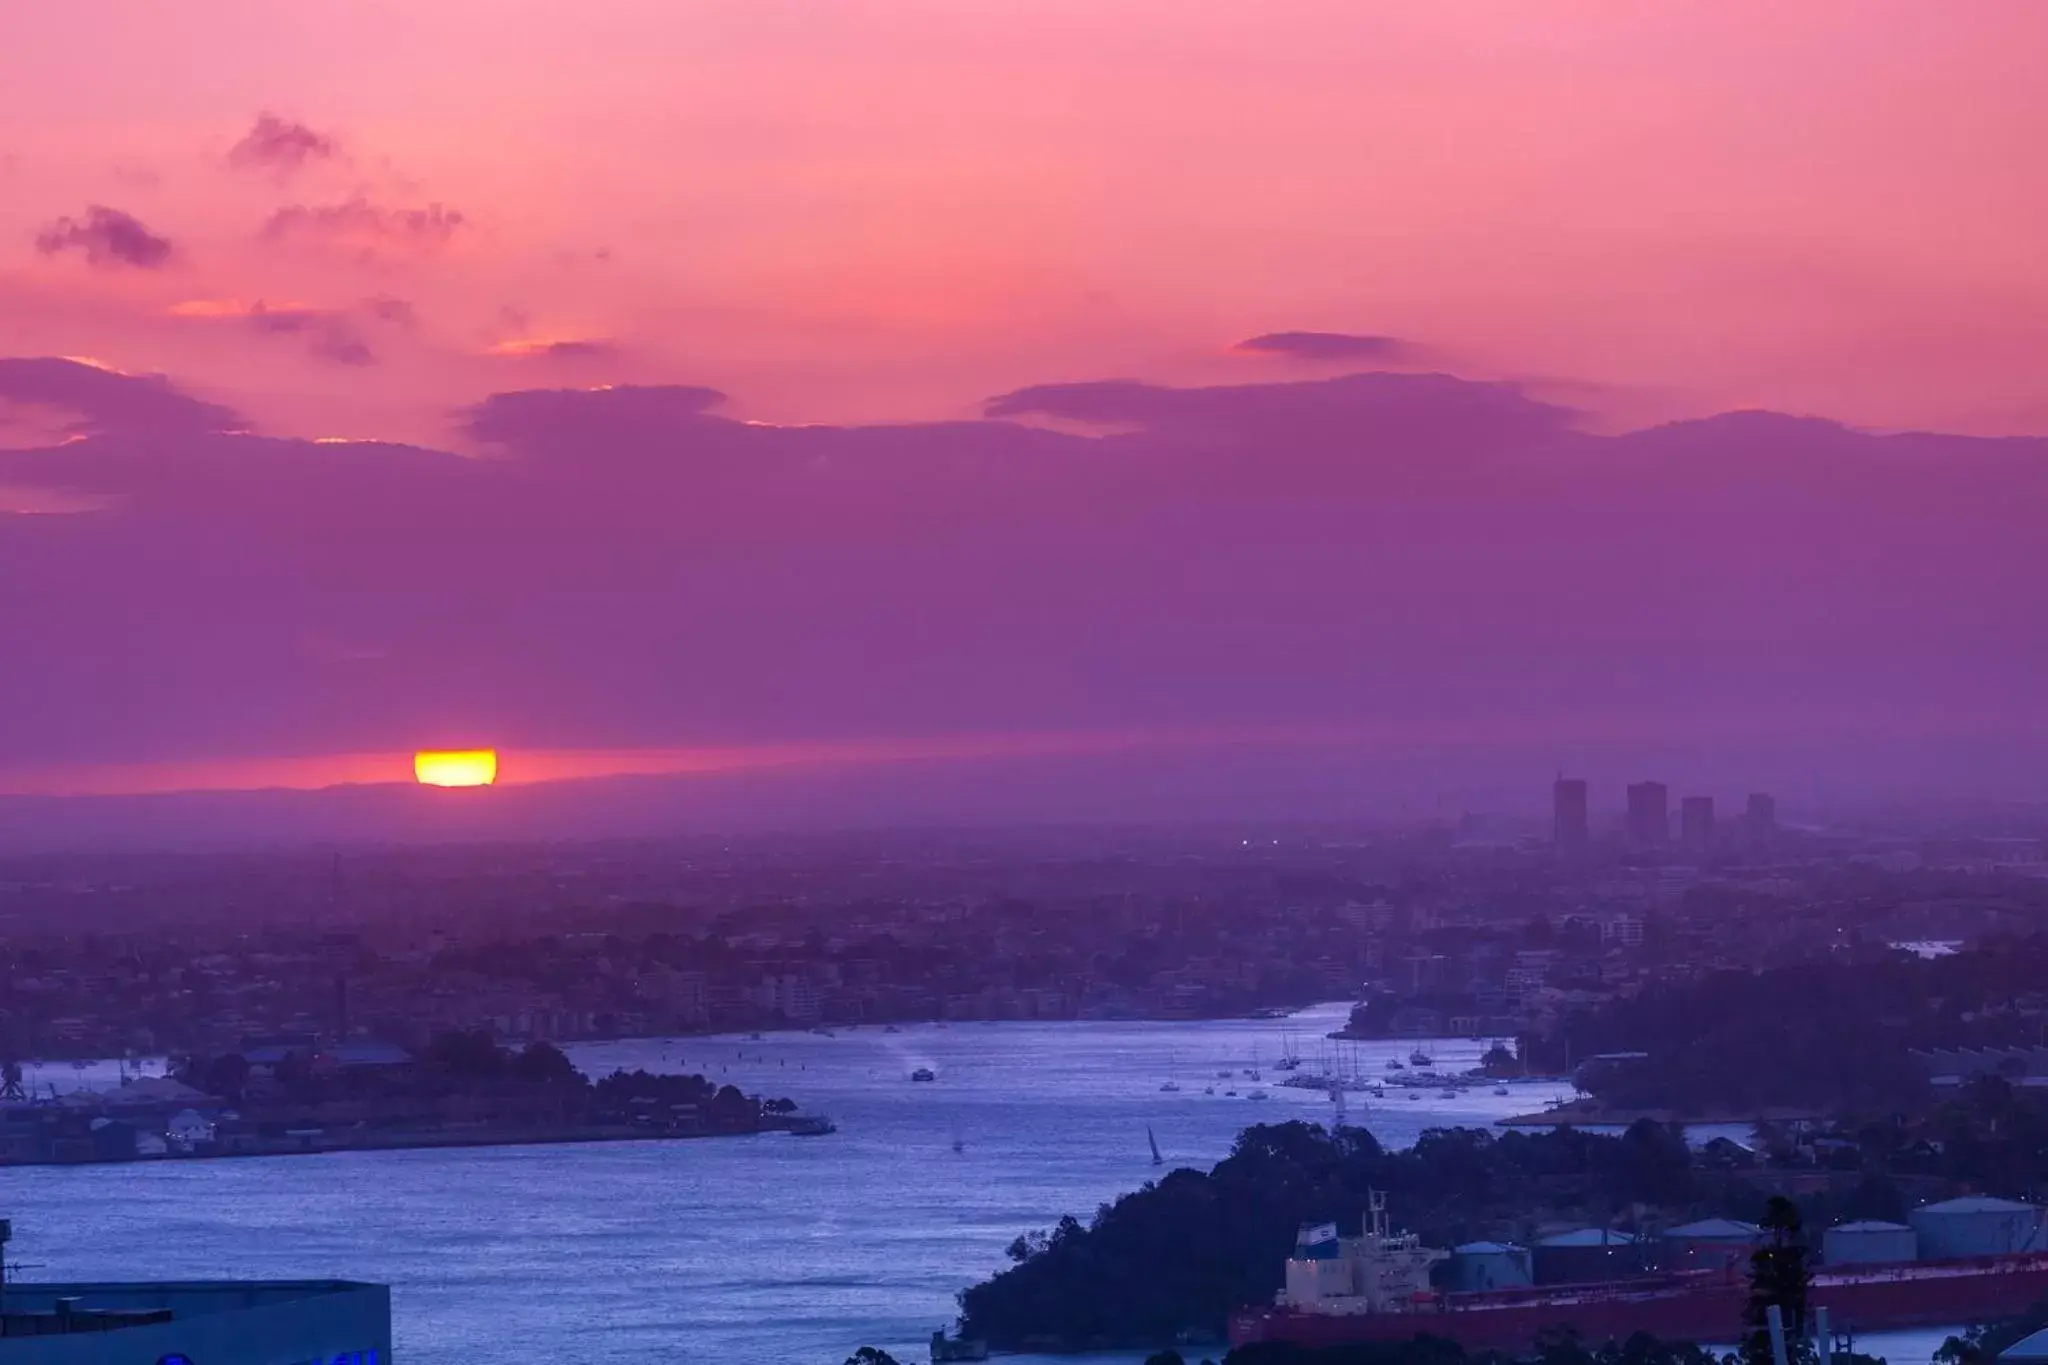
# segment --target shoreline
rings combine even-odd
[[[1087,1024],[1120,1023],[1194,1024],[1233,1021],[1280,1021],[1319,1005],[1343,1002],[1312,1000],[1303,1003],[1255,1006],[1236,1011],[1202,1013],[1077,1015],[1046,1018],[977,1017],[952,1019],[904,1018],[802,1024],[748,1025],[578,1037],[516,1038],[500,1040],[504,1046],[518,1046],[530,1042],[547,1042],[559,1048],[594,1046],[620,1043],[731,1039],[761,1041],[780,1035],[832,1035],[842,1032],[907,1032],[918,1029],[1015,1024]],[[20,1066],[44,1070],[62,1067],[111,1065],[123,1060],[123,1054],[89,1046],[78,1051],[22,1058]],[[218,1052],[216,1045],[199,1047],[190,1044],[160,1045],[126,1055],[130,1060],[166,1060],[183,1055]]]
[[[265,1140],[263,1144],[204,1152],[139,1154],[132,1156],[0,1160],[0,1169],[149,1165],[277,1157],[312,1156],[353,1152],[432,1149],[539,1146],[641,1141],[656,1142],[743,1138],[792,1131],[780,1124],[739,1132],[685,1132],[652,1130],[616,1125],[591,1125],[568,1130],[499,1129],[373,1134],[336,1133],[334,1141],[320,1142],[312,1134],[300,1142],[288,1138]]]
[[[1753,1125],[1760,1122],[1780,1123],[1818,1120],[1827,1117],[1824,1113],[1806,1109],[1775,1108],[1739,1113],[1699,1113],[1669,1109],[1640,1109],[1606,1108],[1590,1102],[1576,1102],[1555,1108],[1495,1120],[1495,1126],[1513,1128],[1553,1128],[1593,1126],[1624,1127],[1645,1119],[1660,1123],[1684,1126],[1707,1126]]]

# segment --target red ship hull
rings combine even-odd
[[[1308,1346],[1400,1341],[1424,1334],[1456,1341],[1470,1351],[1524,1352],[1547,1329],[1570,1328],[1591,1344],[1644,1332],[1674,1342],[1732,1343],[1742,1335],[1748,1284],[1735,1273],[1695,1273],[1574,1286],[1434,1296],[1408,1311],[1365,1314],[1317,1314],[1278,1308],[1243,1310],[1232,1319],[1230,1337],[1233,1346],[1273,1340]],[[2031,1255],[1870,1267],[1815,1276],[1809,1306],[1828,1308],[1831,1328],[1861,1333],[1912,1327],[1962,1325],[2018,1315],[2048,1291],[2048,1255]]]

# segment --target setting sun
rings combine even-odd
[[[497,756],[493,749],[457,751],[418,751],[414,760],[415,775],[420,784],[442,787],[463,787],[486,786],[494,783],[497,775]]]

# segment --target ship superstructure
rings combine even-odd
[[[1334,1223],[1306,1226],[1298,1234],[1295,1252],[1286,1265],[1286,1284],[1277,1301],[1280,1307],[1304,1312],[1333,1315],[1408,1312],[1431,1297],[1430,1269],[1448,1257],[1448,1252],[1423,1246],[1416,1234],[1391,1232],[1383,1192],[1372,1191],[1359,1238],[1341,1238]]]

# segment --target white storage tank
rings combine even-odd
[[[1762,1239],[1761,1229],[1757,1225],[1721,1218],[1713,1218],[1666,1229],[1661,1235],[1663,1268],[1669,1270],[1706,1270],[1746,1264],[1752,1252]]]
[[[1822,1241],[1822,1260],[1829,1265],[1892,1264],[1914,1261],[1918,1255],[1918,1236],[1913,1228],[1906,1225],[1874,1220],[1845,1223],[1826,1229]]]
[[[2043,1250],[2042,1210],[2036,1206],[1987,1196],[1967,1196],[1924,1206],[1909,1213],[1909,1220],[1918,1235],[1920,1259],[1939,1260],[2002,1255]]]
[[[1455,1290],[1470,1291],[1531,1287],[1534,1282],[1530,1253],[1527,1249],[1516,1245],[1493,1242],[1474,1242],[1455,1247],[1446,1272],[1449,1287]]]
[[[1603,1228],[1586,1228],[1542,1238],[1532,1249],[1532,1266],[1537,1284],[1546,1285],[1600,1282],[1640,1274],[1645,1270],[1645,1249],[1635,1236],[1625,1232]]]

